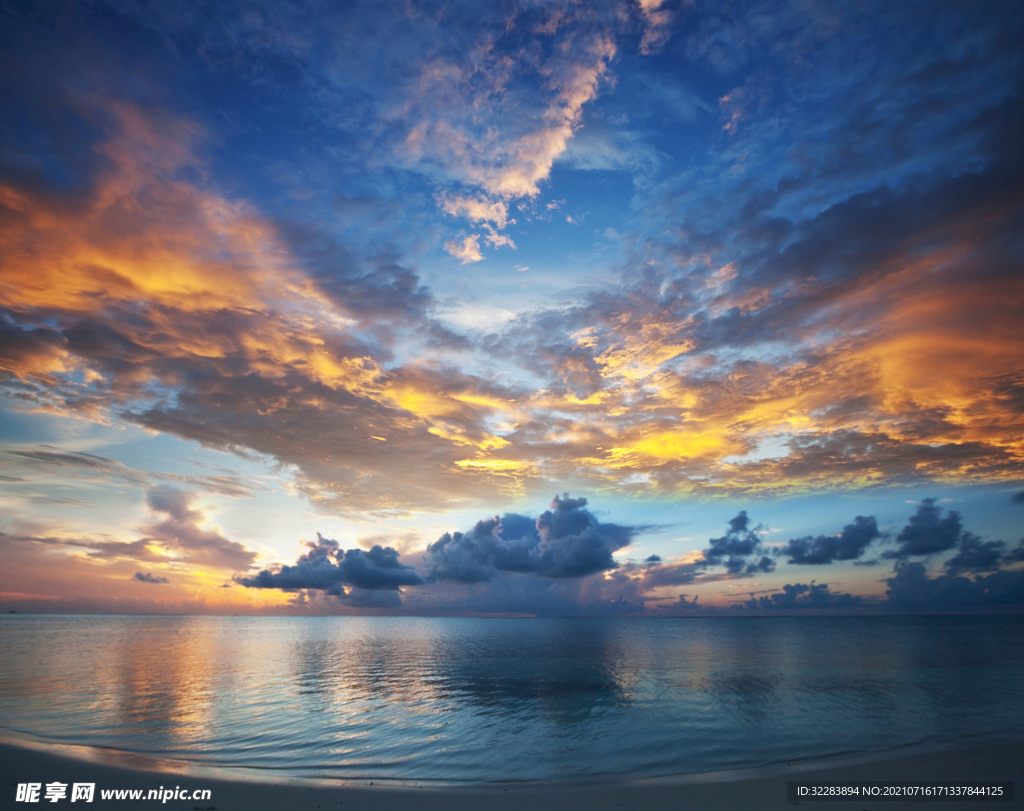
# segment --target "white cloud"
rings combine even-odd
[[[480,261],[484,258],[479,249],[479,235],[466,236],[462,243],[455,241],[450,241],[445,243],[445,249],[451,255],[461,260],[461,264],[467,264]]]
[[[516,246],[512,239],[507,235],[501,234],[492,229],[488,228],[488,232],[484,237],[486,242],[496,248],[503,246],[507,246],[516,249]]]
[[[439,203],[444,211],[452,216],[464,216],[473,222],[484,222],[493,223],[496,229],[504,229],[509,222],[515,223],[515,219],[509,220],[507,204],[503,202],[477,198],[441,195],[438,199]]]

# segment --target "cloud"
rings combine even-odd
[[[723,537],[709,539],[709,547],[694,556],[677,562],[664,562],[658,554],[650,556],[642,566],[634,568],[644,591],[655,588],[725,580],[774,571],[776,564],[767,554],[759,533],[761,527],[751,527],[749,517],[744,509],[729,521],[729,529]],[[724,573],[707,573],[708,569],[720,566],[726,568]]]
[[[896,537],[897,549],[884,554],[885,557],[900,558],[929,555],[948,550],[956,546],[962,529],[962,524],[959,512],[950,510],[944,518],[935,498],[925,498],[907,524]]]
[[[643,572],[642,581],[646,588],[656,588],[662,586],[677,586],[710,579],[703,574],[709,564],[705,562],[689,562],[687,563],[660,563],[650,566]]]
[[[724,565],[729,574],[769,572],[775,569],[775,562],[762,553],[764,549],[757,528],[750,528],[750,521],[746,511],[740,511],[729,523],[729,530],[724,537],[709,539],[710,546],[702,552],[705,563],[712,566]]]
[[[8,130],[1,172],[0,369],[14,408],[112,422],[126,420],[231,452],[261,454],[285,466],[316,509],[390,513],[522,497],[558,480],[560,488],[612,487],[624,494],[672,498],[789,494],[937,481],[1017,482],[1022,474],[1020,204],[1019,36],[1000,24],[1008,6],[934,14],[910,5],[849,19],[840,38],[826,10],[792,6],[726,5],[711,14],[691,8],[685,50],[729,79],[714,96],[727,94],[743,122],[693,149],[700,120],[666,137],[613,123],[613,73],[632,70],[619,44],[666,10],[663,4],[542,4],[516,8],[454,3],[388,15],[355,3],[305,14],[302,4],[260,9],[118,6],[140,33],[140,46],[197,75],[259,87],[287,134],[290,115],[330,149],[304,167],[329,190],[329,214],[308,202],[283,214],[278,197],[244,199],[266,184],[245,166],[239,144],[183,85],[167,96],[138,89],[161,78],[128,55],[107,53],[108,67],[57,44],[11,50],[13,116],[40,130]],[[612,276],[566,302],[551,300],[488,337],[460,336],[437,321],[413,260],[437,237],[438,202],[481,226],[508,227],[508,207],[552,182],[553,161],[572,161],[574,143],[606,170],[633,173],[638,182]],[[94,48],[105,17],[84,9],[78,19]],[[99,467],[49,459],[46,469],[100,476]],[[472,254],[510,237],[479,227]],[[707,107],[694,93],[673,120]],[[292,150],[272,155],[295,170],[302,157]],[[638,159],[657,154],[665,171],[649,172]],[[470,236],[450,243],[467,256]],[[372,219],[373,237],[353,237]]]
[[[567,494],[562,497],[555,496],[548,509],[534,520],[522,515],[512,514],[481,521],[467,532],[446,533],[427,548],[427,555],[432,564],[431,575],[433,579],[472,583],[492,580],[499,572],[523,573],[549,578],[577,578],[617,567],[611,553],[628,545],[640,528],[599,522],[586,507],[586,498],[571,499]]]
[[[497,233],[496,231],[489,229],[484,236],[485,241],[493,247],[496,248],[504,246],[516,249],[514,241],[507,235]]]
[[[216,529],[203,529],[201,525],[208,521],[204,510],[191,509],[189,505],[197,496],[172,492],[171,497],[182,498],[182,508],[175,510],[177,516],[164,521],[143,525],[140,530],[145,536],[134,541],[109,540],[110,535],[70,534],[65,531],[14,535],[0,532],[0,536],[4,541],[21,543],[37,547],[58,549],[62,547],[88,550],[88,560],[104,561],[112,564],[127,560],[151,562],[187,562],[201,570],[210,567],[226,569],[246,568],[256,557],[255,553],[238,543],[228,540]],[[152,507],[156,513],[163,511]]]
[[[1021,539],[1018,543],[1017,547],[1007,553],[1004,559],[1005,562],[1008,563],[1024,561],[1024,539]]]
[[[75,546],[88,549],[91,557],[102,559],[116,560],[125,558],[150,562],[166,562],[174,560],[174,551],[170,548],[162,548],[161,545],[154,544],[150,538],[143,538],[132,542],[122,541],[109,541],[87,538],[49,538],[45,539],[37,537],[32,540],[43,543],[56,543],[69,546]]]
[[[197,496],[174,490],[153,490],[147,496],[147,503],[151,510],[167,517],[142,527],[146,537],[139,543],[151,546],[156,544],[170,550],[191,563],[228,569],[247,569],[254,561],[257,555],[241,543],[229,540],[216,528],[205,528],[208,519],[205,511],[194,506]]]
[[[171,485],[189,486],[202,491],[232,497],[250,497],[253,492],[265,491],[266,487],[258,483],[235,476],[191,475],[161,473],[137,469],[108,458],[84,452],[62,451],[48,445],[39,445],[35,450],[12,450],[0,451],[0,469],[19,470],[36,478],[40,476],[54,476],[96,482],[110,481],[128,483],[149,488]]]
[[[563,445],[577,469],[598,468],[619,486],[670,497],[691,494],[792,493],[828,487],[863,488],[882,482],[921,484],[949,477],[966,482],[1017,481],[1021,464],[1020,312],[1019,228],[1022,176],[1019,152],[1022,119],[1011,72],[1017,64],[1014,46],[993,36],[1005,6],[982,18],[958,18],[986,44],[984,54],[952,59],[942,24],[909,8],[836,39],[823,13],[802,22],[794,7],[749,10],[736,7],[695,20],[732,71],[755,59],[759,67],[740,79],[745,124],[706,153],[704,169],[664,179],[636,196],[635,207],[646,223],[631,228],[628,267],[617,287],[596,291],[578,307],[522,319],[492,342],[506,354],[510,345],[525,369],[541,370],[552,396],[573,397],[576,445]],[[706,454],[626,455],[632,436],[671,430],[689,447],[712,436]],[[874,102],[897,97],[911,75],[915,102],[880,116]],[[908,27],[928,39],[925,47],[900,49],[897,43]],[[886,66],[868,78],[860,68],[865,52]],[[586,345],[564,338],[588,329]],[[925,143],[913,136],[926,129],[936,135]],[[608,462],[628,462],[628,469],[612,469]]]
[[[917,562],[897,561],[894,577],[887,579],[888,587],[887,591],[888,605],[901,608],[926,608],[952,610],[968,607],[986,607],[1024,605],[1024,570],[1001,571],[985,576],[977,576],[972,579],[948,574],[932,578],[927,577],[924,564]]]
[[[141,537],[133,541],[112,540],[110,535],[86,533],[70,533],[52,530],[47,534],[36,531],[31,534],[14,535],[0,534],[3,538],[32,545],[55,548],[87,549],[89,560],[104,561],[113,564],[126,560],[152,562],[176,562],[188,564],[191,571],[209,569],[246,570],[256,560],[256,553],[243,544],[226,538],[218,527],[212,526],[206,510],[198,506],[199,495],[171,489],[154,489],[147,492],[146,503],[156,518],[138,528]],[[76,464],[84,461],[77,456],[72,456]]]
[[[483,257],[479,249],[479,235],[471,235],[464,238],[461,244],[454,241],[449,241],[445,243],[445,250],[452,256],[461,260],[460,264],[467,264],[482,261]]]
[[[971,532],[965,531],[961,534],[957,549],[957,554],[945,562],[944,566],[951,575],[959,574],[965,572],[976,572],[993,571],[999,568],[1004,559],[1003,554],[1006,544],[1002,541],[983,541]],[[1011,556],[1006,560],[1012,560]]]
[[[862,597],[844,593],[834,593],[829,590],[828,584],[816,584],[812,581],[811,585],[798,583],[783,585],[783,591],[746,601],[743,605],[753,609],[850,609],[865,606],[865,601]]]
[[[501,201],[491,201],[480,198],[476,198],[441,195],[438,199],[445,212],[453,216],[464,216],[473,222],[482,223],[486,233],[483,236],[485,242],[494,248],[505,247],[517,248],[514,242],[508,235],[497,233],[510,223],[514,224],[516,220],[508,218],[508,205]],[[479,249],[479,235],[466,236],[461,244],[456,241],[445,242],[445,250],[453,256],[462,260],[461,265],[483,260],[483,257]]]
[[[566,16],[560,8],[523,8],[499,20],[475,21],[474,30],[455,29],[463,41],[462,58],[455,62],[435,55],[418,63],[413,77],[398,92],[401,101],[393,106],[388,117],[404,126],[406,135],[398,153],[406,165],[439,179],[482,190],[493,201],[535,196],[582,121],[583,106],[595,98],[616,52],[615,35],[619,23],[609,8],[581,7]]]
[[[644,23],[644,31],[640,46],[640,53],[645,55],[656,53],[663,48],[670,35],[669,27],[674,16],[668,10],[663,8],[664,0],[637,0]]]
[[[375,545],[368,551],[357,548],[342,550],[337,541],[323,538],[318,532],[316,543],[305,543],[310,550],[300,557],[294,566],[284,565],[274,572],[266,568],[253,576],[236,576],[234,581],[249,588],[294,590],[305,589],[320,590],[353,607],[376,608],[393,608],[402,604],[398,592],[401,586],[421,585],[425,581],[412,567],[399,562],[399,554],[394,548]],[[390,594],[377,594],[373,592],[390,592]]]
[[[153,584],[168,584],[170,581],[165,577],[159,576],[155,576],[149,573],[136,572],[132,580]]]
[[[462,584],[455,581],[436,581],[429,588],[432,594],[424,594],[426,588],[410,592],[405,608],[408,612],[436,615],[482,614],[544,616],[619,616],[645,613],[644,597],[638,592],[636,581],[615,571],[574,578],[554,578],[500,571],[485,583]]]
[[[1012,495],[1010,499],[1011,503],[1019,505],[1024,504],[1024,491],[1022,491]]]
[[[809,537],[792,539],[783,547],[776,551],[776,554],[787,555],[789,563],[818,565],[832,563],[838,560],[854,560],[860,558],[870,544],[881,536],[874,517],[857,516],[852,524],[846,525],[840,535]]]
[[[514,224],[515,220],[509,218],[507,203],[479,198],[442,195],[439,199],[439,203],[444,211],[452,216],[464,216],[472,222],[492,223],[496,229],[504,229],[510,222]]]
[[[616,50],[615,39],[632,24],[618,3],[524,5],[516,7],[458,2],[443,5],[429,4],[409,13],[388,13],[364,4],[348,4],[311,13],[304,3],[287,9],[263,4],[258,9],[228,3],[214,11],[178,8],[170,12],[143,4],[119,4],[119,11],[161,42],[173,40],[179,53],[198,51],[212,72],[230,72],[260,88],[269,86],[299,93],[308,118],[329,125],[328,133],[354,152],[372,154],[375,167],[383,162],[402,169],[413,169],[439,183],[473,187],[496,199],[534,195],[581,121],[581,108],[595,97]],[[335,105],[345,105],[341,116]],[[281,69],[269,69],[268,60]]]
[[[485,420],[516,393],[444,365],[419,362],[409,368],[392,363],[394,342],[406,341],[430,353],[467,348],[467,341],[424,315],[427,297],[413,273],[384,251],[365,264],[313,229],[282,226],[257,216],[252,209],[193,183],[202,162],[190,151],[201,138],[201,128],[165,113],[117,101],[91,99],[100,136],[84,154],[81,185],[53,190],[14,176],[0,177],[10,215],[0,228],[9,249],[0,261],[0,327],[11,333],[9,364],[0,364],[0,378],[21,407],[107,422],[126,420],[232,452],[264,454],[294,468],[298,486],[325,510],[344,500],[347,509],[402,509],[470,497],[476,479],[503,478],[483,470],[476,477],[455,462],[503,442],[486,430]],[[243,494],[234,481],[139,474],[114,462],[45,450],[5,457],[58,475],[142,477],[152,486],[176,482]],[[441,463],[440,477],[430,483],[415,475],[416,465],[397,465],[372,437],[385,436],[416,458],[425,453]]]
[[[5,561],[0,574],[0,596],[9,607],[21,611],[72,613],[171,613],[184,614],[279,613],[286,596],[273,593],[248,593],[243,589],[221,589],[226,572],[220,567],[190,562],[179,550],[115,540],[116,536],[89,527],[90,531],[76,533],[61,525],[42,526],[42,516],[35,516],[35,527],[23,523],[18,534],[0,532],[0,553]],[[7,516],[4,524],[17,526],[20,522]],[[76,520],[75,525],[80,528],[83,522]]]

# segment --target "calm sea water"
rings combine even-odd
[[[1024,718],[1024,617],[591,619],[297,618],[7,615],[0,618],[0,726],[63,743],[111,748],[220,766],[283,770],[284,774],[356,779],[436,781],[555,780],[663,776],[778,765],[800,759],[825,759],[1018,739]]]

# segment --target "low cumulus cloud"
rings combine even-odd
[[[912,557],[925,557],[944,552],[955,551],[954,555],[946,560],[943,565],[948,575],[953,576],[965,573],[994,572],[1003,566],[1024,560],[1024,541],[1015,549],[1008,551],[1006,542],[1002,540],[984,540],[975,534],[964,529],[960,512],[951,510],[944,515],[933,497],[922,500],[914,514],[896,538],[898,549],[884,553],[883,557],[896,559],[896,572]]]
[[[1021,539],[1015,549],[1009,551],[1004,558],[1005,563],[1021,562],[1024,561],[1024,539]]]
[[[984,541],[973,533],[964,531],[957,546],[957,554],[945,562],[944,566],[951,575],[966,572],[979,572],[994,571],[998,569],[1004,560],[1004,551],[1006,547],[1006,543],[1000,540]]]
[[[783,591],[758,598],[752,598],[744,604],[747,608],[762,609],[844,609],[860,607],[865,604],[864,598],[846,593],[834,593],[829,590],[828,584],[815,584],[812,580],[812,584],[788,584],[783,586]]]
[[[751,528],[750,520],[745,510],[729,521],[729,529],[724,537],[709,539],[710,547],[703,551],[703,556],[708,565],[724,565],[729,574],[769,572],[775,569],[775,562],[766,555],[757,528]]]
[[[777,554],[786,556],[791,564],[819,565],[832,563],[836,561],[855,560],[861,557],[867,548],[873,541],[882,537],[874,517],[857,516],[852,524],[847,524],[839,535],[807,537],[790,540],[785,546],[778,550]]]
[[[550,578],[575,578],[617,568],[613,553],[629,544],[640,528],[600,522],[586,507],[587,498],[574,498],[555,496],[547,510],[535,519],[515,513],[480,521],[468,532],[446,533],[426,549],[432,565],[431,578],[469,583],[492,580],[498,572],[512,572]]]
[[[155,576],[151,573],[136,572],[132,579],[136,581],[152,584],[168,584],[170,581],[165,577],[159,576]]]
[[[949,550],[956,546],[962,530],[962,521],[958,511],[949,511],[944,517],[934,498],[924,498],[907,524],[896,537],[897,549],[885,553],[884,557],[901,559],[913,556],[925,556]]]
[[[971,578],[946,574],[930,579],[923,563],[911,561],[900,561],[896,564],[894,577],[887,579],[887,605],[899,608],[921,608],[953,610],[966,607],[987,607],[1024,605],[1024,570],[1005,570]]]
[[[751,527],[751,521],[746,511],[742,510],[728,522],[729,529],[724,536],[709,539],[709,546],[694,559],[674,562],[664,562],[658,554],[648,557],[639,569],[639,576],[644,588],[648,589],[739,577],[771,572],[776,568],[775,561],[766,554],[769,550],[765,547],[759,534],[761,527]],[[707,573],[713,567],[724,567],[726,573]]]
[[[293,591],[304,589],[321,590],[349,605],[366,608],[394,608],[402,605],[398,590],[403,586],[423,585],[424,580],[413,568],[399,561],[399,552],[393,548],[375,545],[368,551],[357,548],[343,550],[336,540],[323,538],[318,532],[316,543],[305,543],[310,548],[293,566],[285,565],[275,571],[266,569],[251,577],[236,577],[235,582],[250,588],[269,588]]]
[[[1024,561],[1024,539],[1012,550],[1003,540],[985,540],[964,528],[958,511],[943,512],[934,498],[924,498],[896,538],[898,548],[882,556],[895,560],[893,576],[885,580],[888,586],[884,601],[829,591],[827,584],[786,584],[780,591],[746,601],[742,606],[749,609],[804,608],[839,609],[873,608],[902,610],[918,608],[937,610],[977,609],[1024,604],[1024,570],[1004,568]],[[776,551],[794,564],[824,564],[860,558],[870,544],[882,537],[874,517],[859,516],[838,535],[792,539]],[[942,563],[943,572],[931,578],[924,562],[910,560],[951,551],[956,552]]]

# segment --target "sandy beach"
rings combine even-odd
[[[68,783],[68,797],[57,802],[69,802],[72,783],[96,783],[96,793],[92,808],[124,808],[153,806],[204,811],[255,811],[335,809],[346,811],[433,811],[551,809],[631,809],[685,811],[743,811],[780,809],[803,805],[810,809],[855,811],[919,806],[936,809],[1024,808],[1020,795],[1013,802],[968,800],[928,801],[909,799],[892,801],[858,798],[856,802],[823,800],[793,802],[787,799],[787,781],[878,783],[1016,781],[1019,787],[1024,768],[1024,741],[892,758],[875,762],[801,768],[794,764],[786,773],[772,775],[709,775],[653,782],[455,786],[404,786],[276,780],[271,777],[230,774],[199,768],[182,769],[166,762],[106,751],[48,747],[30,742],[24,746],[0,743],[0,769],[4,781],[0,808],[24,808],[30,805],[15,800],[18,783]],[[101,800],[101,789],[169,789],[210,790],[210,799]],[[67,757],[68,750],[91,758]]]

